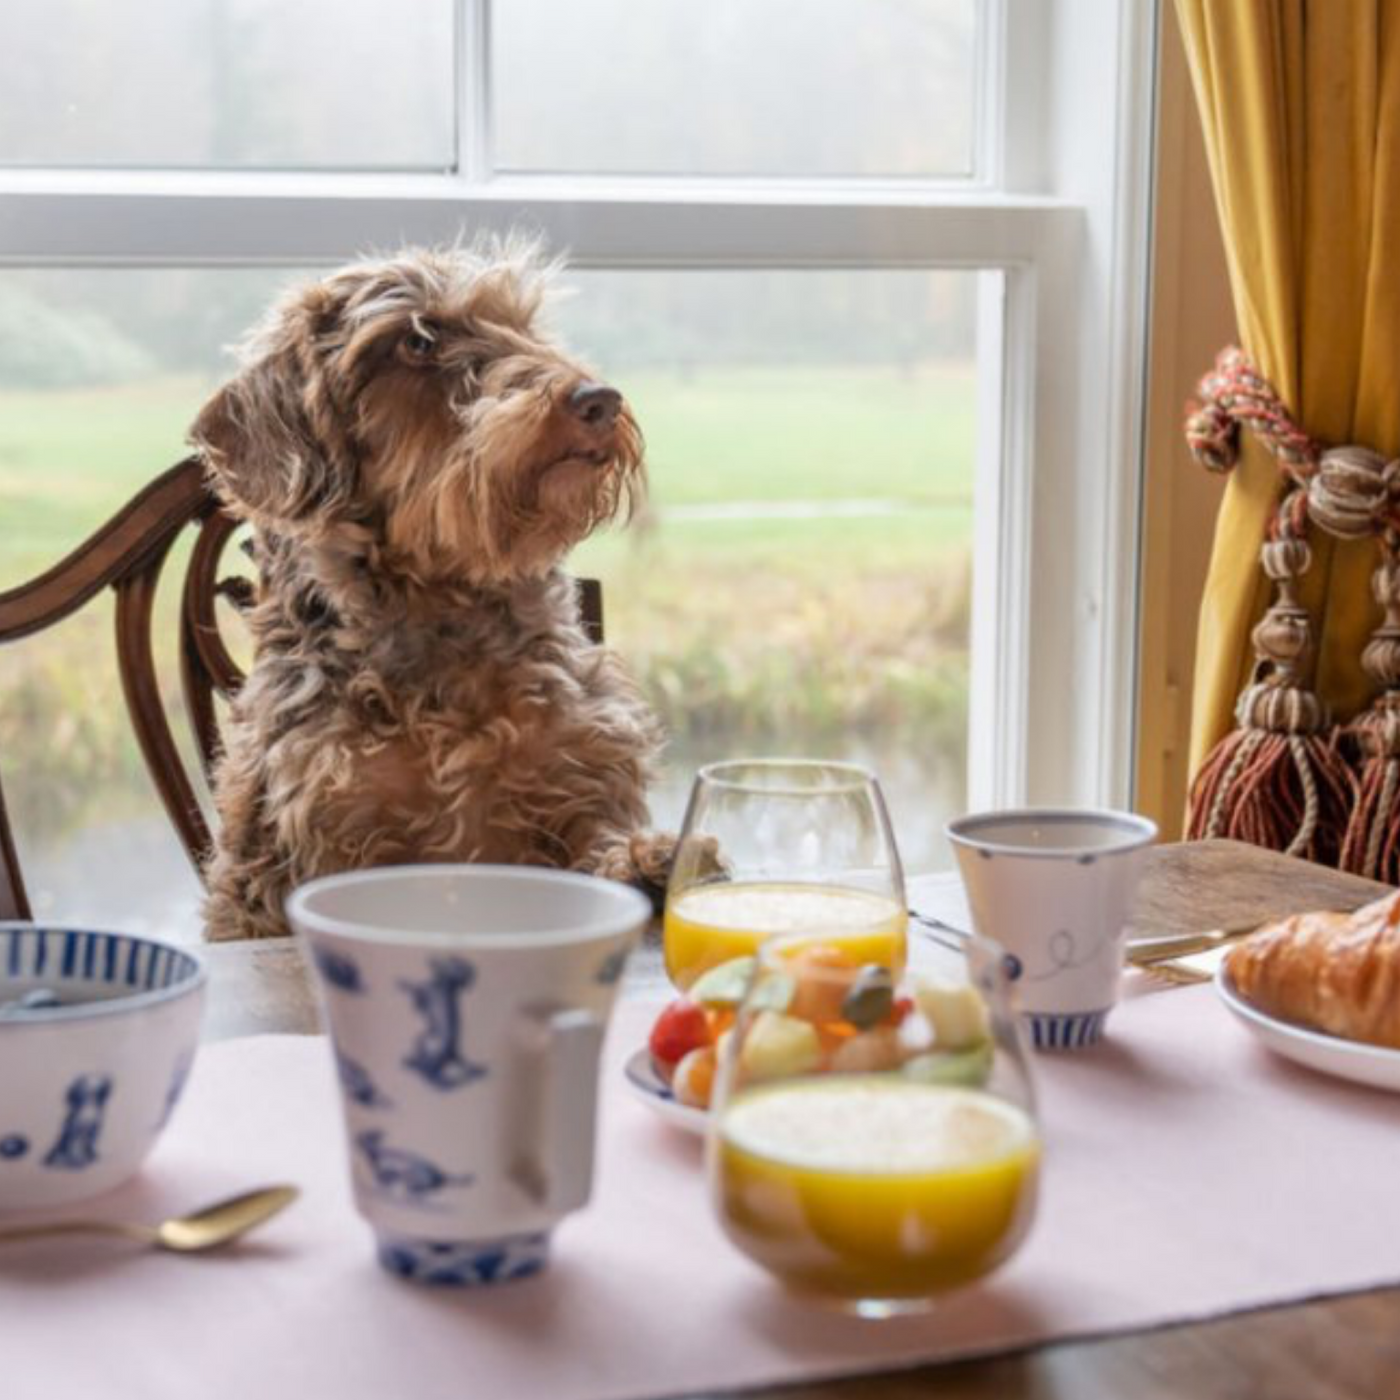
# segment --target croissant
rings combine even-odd
[[[1296,915],[1264,927],[1231,950],[1225,963],[1237,992],[1266,1013],[1341,1037],[1400,1049],[1400,891],[1349,914],[1319,912]]]

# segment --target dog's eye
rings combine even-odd
[[[422,330],[414,329],[406,334],[401,342],[404,353],[412,361],[423,361],[431,358],[436,348],[436,339]]]

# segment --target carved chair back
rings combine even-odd
[[[177,834],[197,871],[201,871],[212,841],[209,827],[176,740],[158,680],[154,627],[156,594],[174,544],[188,530],[195,534],[180,592],[177,638],[181,689],[198,759],[208,781],[220,750],[216,696],[233,697],[244,678],[221,633],[217,601],[222,596],[240,613],[252,603],[255,587],[244,575],[223,572],[225,550],[241,522],[224,510],[207,485],[202,462],[192,457],[179,462],[149,484],[73,553],[32,581],[0,593],[0,644],[31,636],[71,616],[107,588],[114,591],[117,661],[127,711],[148,771]],[[9,816],[0,790],[0,918],[30,919],[31,913]],[[601,590],[596,580],[578,580],[584,629],[595,642],[602,639]]]

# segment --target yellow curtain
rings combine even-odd
[[[1276,388],[1301,427],[1326,444],[1360,443],[1391,457],[1400,454],[1400,0],[1177,0],[1229,262],[1233,297],[1243,347]],[[1249,631],[1269,601],[1269,585],[1259,566],[1259,546],[1280,491],[1279,469],[1264,450],[1247,437],[1220,510],[1200,620],[1191,743],[1191,770],[1233,725],[1233,706],[1253,663]],[[1366,705],[1371,695],[1358,658],[1378,615],[1369,590],[1378,552],[1370,541],[1338,543],[1312,530],[1313,561],[1302,595],[1319,629],[1315,688],[1343,719]]]

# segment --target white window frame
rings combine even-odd
[[[341,261],[369,249],[454,240],[462,231],[520,223],[537,229],[578,268],[987,268],[979,317],[981,428],[976,492],[969,756],[971,805],[1131,802],[1134,743],[1139,508],[1157,3],[1121,5],[1117,0],[982,0],[976,174],[972,180],[818,181],[492,176],[487,51],[492,0],[457,0],[458,75],[478,75],[459,104],[458,169],[438,175],[92,171],[0,171],[0,266],[198,266],[303,265]]]

